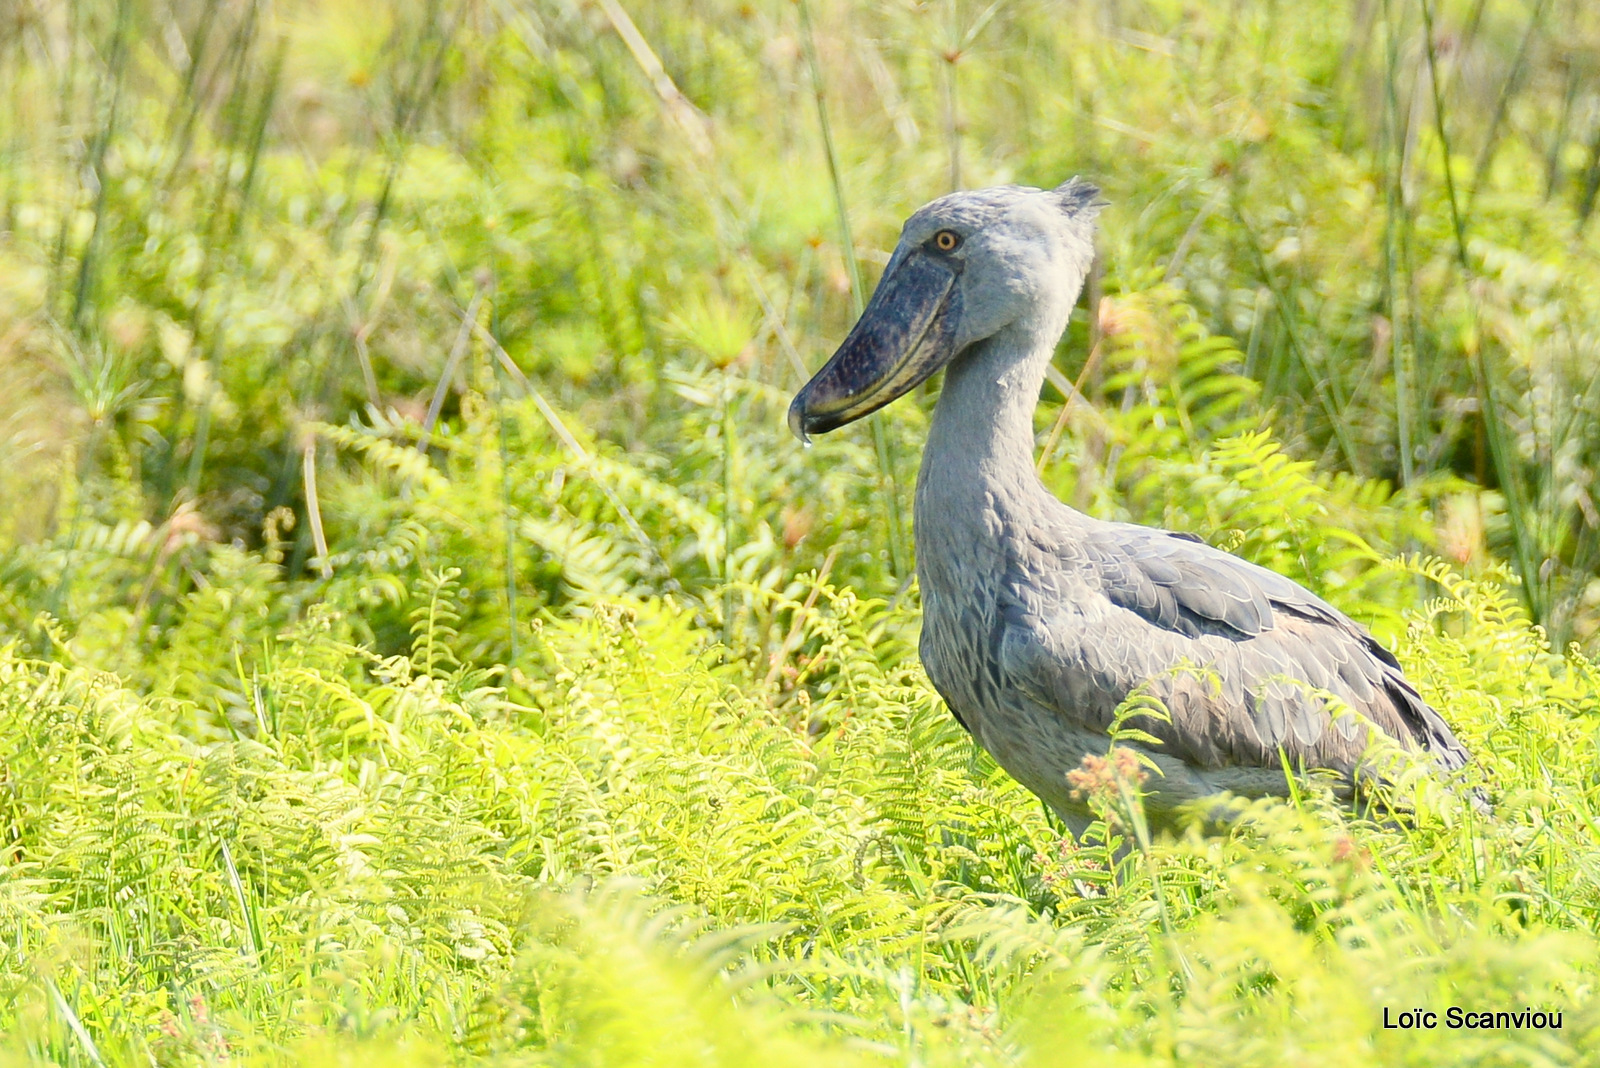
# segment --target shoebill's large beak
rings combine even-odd
[[[955,337],[960,305],[956,267],[919,250],[891,262],[862,316],[835,354],[796,395],[788,411],[788,425],[803,442],[810,434],[830,431],[875,411],[916,386],[955,357]]]

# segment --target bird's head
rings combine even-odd
[[[1052,190],[1009,185],[948,195],[921,207],[905,224],[899,242],[864,313],[830,361],[796,394],[788,413],[790,428],[801,438],[840,427],[873,412],[919,384],[973,345],[1022,321],[1045,324],[1058,337],[1093,259],[1093,227],[1101,205],[1095,186],[1073,179]]]

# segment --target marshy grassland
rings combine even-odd
[[[1600,220],[1600,19],[1589,0],[461,0],[12,0],[0,6],[0,1065],[108,1065],[1528,1065],[1600,1064]],[[1117,795],[1078,845],[955,724],[919,668],[910,497],[935,386],[803,451],[783,423],[788,398],[848,331],[910,210],[956,186],[1057,183],[1077,173],[1104,190],[1100,267],[1062,345],[1038,414],[1039,469],[1060,497],[1093,514],[1182,529],[1293,577],[1374,629],[1475,755],[1488,815],[1411,768],[1385,788],[1403,818],[1353,816],[1314,778],[1287,801],[1245,805],[1228,831],[1109,848],[1134,821]],[[1561,1029],[1450,1029],[1449,1007],[1561,1012]],[[1434,1030],[1383,1026],[1416,1007],[1441,1014]]]

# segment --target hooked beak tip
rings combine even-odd
[[[804,394],[803,392],[794,399],[789,407],[787,417],[788,426],[803,445],[809,446],[811,442],[805,426],[804,405],[803,400]]]
[[[923,256],[908,256],[886,273],[861,317],[829,360],[796,394],[788,410],[788,426],[803,443],[809,443],[810,432],[827,433],[874,412],[914,387],[954,356],[954,325],[959,317],[959,305],[952,296],[958,273],[950,264]]]

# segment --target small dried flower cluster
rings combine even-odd
[[[1133,751],[1124,747],[1116,747],[1108,758],[1091,754],[1084,757],[1079,768],[1068,773],[1067,778],[1075,799],[1102,800],[1110,801],[1119,798],[1119,784],[1126,784],[1136,789],[1144,783],[1149,775]]]
[[[1129,795],[1133,795],[1133,804],[1137,805],[1141,787],[1148,777],[1148,773],[1135,752],[1128,748],[1118,746],[1108,756],[1086,755],[1078,768],[1066,774],[1074,799],[1083,800],[1112,827],[1128,824]]]
[[[209,1012],[203,997],[197,994],[188,1000],[190,1027],[186,1030],[170,1010],[161,1010],[157,1023],[161,1036],[157,1043],[159,1050],[166,1054],[184,1053],[200,1057],[213,1064],[231,1062],[231,1051],[219,1026],[210,1019]]]
[[[1127,312],[1119,307],[1112,297],[1106,296],[1101,299],[1097,311],[1097,325],[1102,336],[1109,337],[1116,336],[1127,332],[1130,325],[1127,321]]]
[[[1336,863],[1347,864],[1354,868],[1365,870],[1370,864],[1372,859],[1370,851],[1365,848],[1348,835],[1343,835],[1334,843],[1333,852],[1333,858]]]
[[[1105,871],[1105,865],[1097,858],[1086,853],[1076,840],[1069,835],[1061,838],[1052,850],[1040,849],[1034,854],[1034,862],[1041,872],[1040,879],[1045,888],[1054,892],[1064,893],[1071,889],[1081,896],[1095,896],[1094,888],[1087,885],[1078,878],[1079,874]]]

